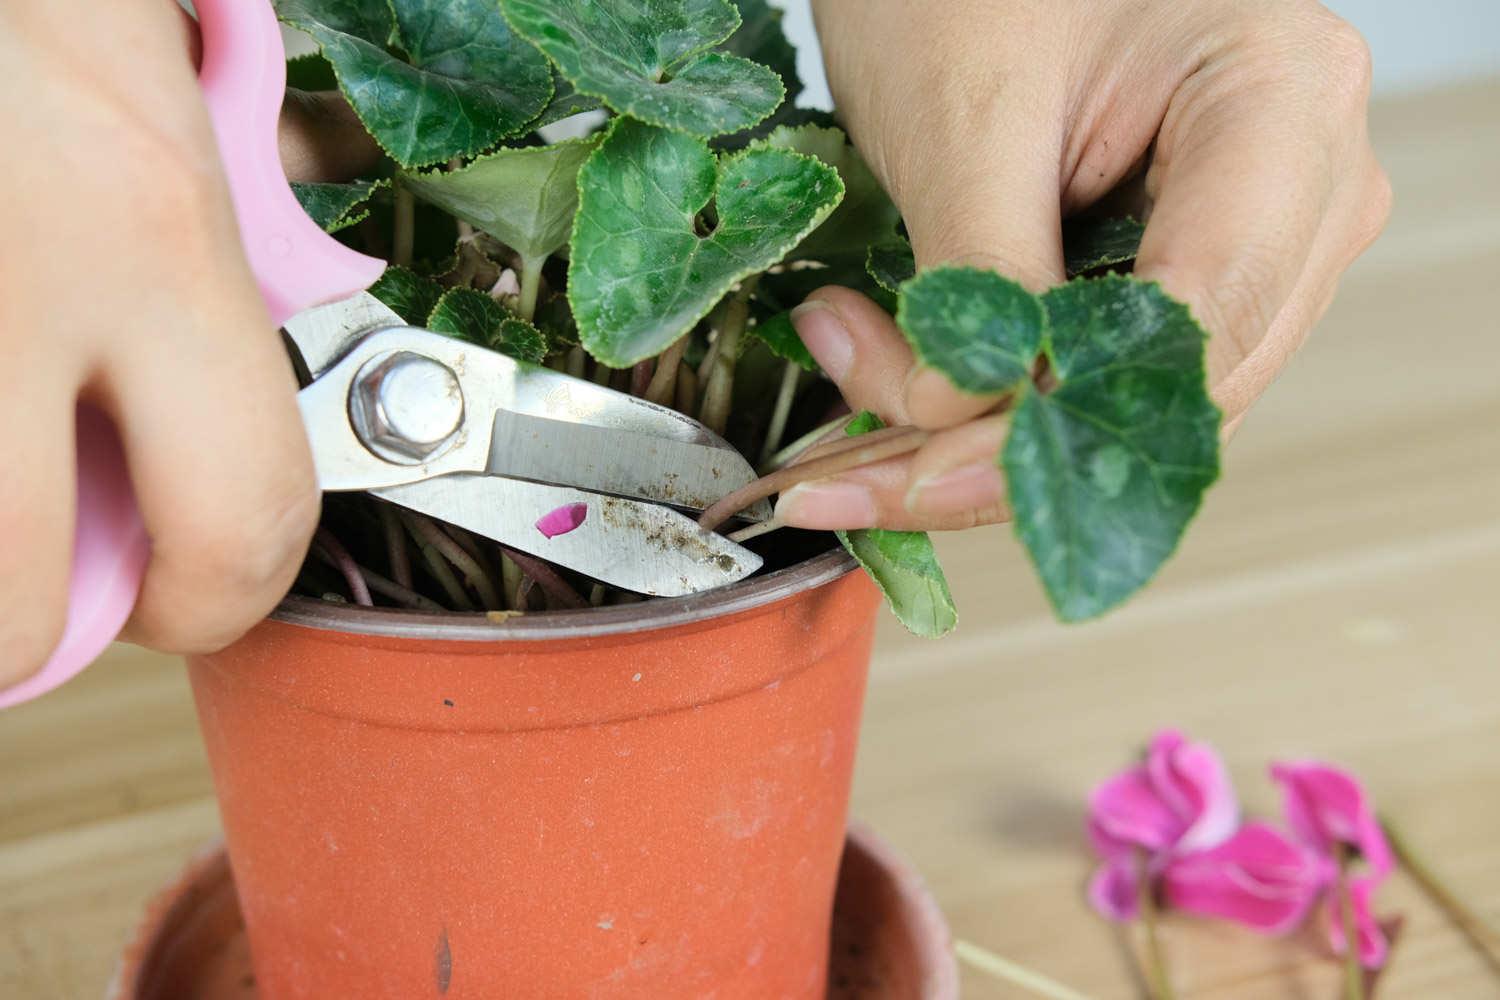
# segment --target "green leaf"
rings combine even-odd
[[[961,390],[979,395],[1008,392],[1029,378],[1047,325],[1041,301],[1020,285],[992,271],[946,266],[925,271],[904,284],[895,318],[921,361],[942,372]]]
[[[330,63],[318,53],[311,52],[287,60],[286,67],[287,78],[286,83],[287,88],[313,92],[333,90],[337,89],[337,78]]]
[[[537,130],[561,120],[581,113],[598,109],[602,106],[598,98],[579,93],[570,81],[564,77],[553,68],[553,96],[536,120],[529,124],[530,129]]]
[[[369,215],[368,200],[375,190],[386,183],[378,180],[343,183],[291,183],[292,190],[304,211],[326,232],[333,233],[360,222]]]
[[[335,71],[339,85],[372,137],[399,163],[409,168],[479,153],[504,138],[526,130],[551,98],[551,73],[545,59],[532,45],[514,35],[493,0],[275,0],[280,19],[312,36]],[[392,53],[392,48],[404,52],[405,60]]]
[[[745,129],[771,114],[782,101],[785,89],[775,70],[712,48],[731,36],[741,22],[738,13],[729,0],[612,0],[498,0],[514,29],[541,49],[581,93],[597,96],[614,110],[652,124],[706,136]]]
[[[755,148],[718,160],[701,139],[619,118],[579,173],[580,202],[571,240],[568,292],[583,344],[594,357],[613,367],[623,367],[659,353],[701,319],[735,283],[776,263],[835,208],[843,192],[836,170],[814,159],[784,149]],[[698,215],[713,200],[717,221],[710,235],[698,235]]]
[[[835,532],[841,543],[866,571],[884,594],[893,612],[907,629],[918,636],[936,638],[950,632],[957,624],[956,608],[928,533],[877,529]],[[854,417],[846,427],[846,434],[853,437],[885,426],[874,413],[863,411]]]
[[[414,326],[423,326],[434,307],[442,296],[445,289],[434,280],[397,265],[389,265],[378,280],[369,289],[369,293],[399,315],[405,322]]]
[[[899,292],[902,285],[915,276],[916,269],[913,251],[910,243],[904,239],[898,237],[869,247],[866,261],[866,271],[885,290],[894,294]]]
[[[404,176],[402,182],[419,198],[437,206],[508,245],[528,261],[539,262],[568,242],[578,202],[578,170],[600,142],[597,136],[547,146],[503,148],[452,172],[435,171]]]
[[[740,26],[723,46],[726,51],[769,67],[779,75],[785,88],[785,101],[791,103],[802,92],[803,86],[797,70],[797,51],[787,38],[783,28],[783,11],[770,5],[766,0],[735,0],[741,19]]]
[[[1049,322],[1046,352],[1059,385],[1047,395],[1027,392],[1015,412],[1002,457],[1017,534],[1026,546],[1059,617],[1069,622],[1093,617],[1120,603],[1148,582],[1173,551],[1218,471],[1218,412],[1207,394],[1203,356],[1205,335],[1186,308],[1156,286],[1118,275],[1060,285],[1043,296]]]
[[[1102,268],[1124,264],[1136,259],[1145,225],[1129,216],[1112,218],[1091,218],[1066,221],[1063,227],[1063,237],[1065,264],[1069,277]]]
[[[814,125],[776,128],[764,141],[765,146],[788,149],[815,157],[836,169],[845,188],[845,197],[837,209],[797,247],[791,256],[799,258],[820,259],[851,253],[864,256],[871,245],[889,240],[900,220],[899,212],[841,129]]]
[[[819,367],[796,331],[789,313],[780,313],[759,323],[750,329],[751,333],[765,343],[778,358],[794,362],[805,370],[811,372],[819,372]]]
[[[453,288],[445,292],[433,308],[425,326],[435,332],[447,334],[523,361],[540,364],[547,354],[546,338],[533,325],[513,315],[488,295],[475,289]]]

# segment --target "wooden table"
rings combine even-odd
[[[1138,996],[1120,936],[1087,910],[1080,890],[1091,866],[1081,828],[1088,788],[1124,763],[1155,728],[1171,723],[1220,746],[1250,810],[1276,811],[1264,764],[1274,756],[1312,755],[1348,764],[1369,782],[1379,803],[1481,912],[1500,920],[1500,312],[1499,80],[1378,107],[1374,132],[1398,194],[1389,233],[1355,268],[1316,337],[1258,408],[1228,455],[1226,474],[1177,560],[1142,599],[1101,623],[1068,629],[1052,623],[1020,550],[1003,528],[940,541],[964,620],[956,637],[925,644],[885,624],[870,689],[854,807],[924,871],[957,935],[1045,972],[1098,999]],[[100,996],[123,937],[146,897],[216,831],[217,819],[181,666],[169,659],[122,647],[68,688],[0,719],[0,997],[70,1000]],[[1269,942],[1228,927],[1171,920],[1165,936],[1183,998],[1334,998],[1339,970],[1305,941]],[[1382,890],[1379,909],[1407,917],[1382,994],[1396,999],[1500,997],[1500,980],[1404,877]],[[963,995],[979,1000],[1021,995],[968,971]]]

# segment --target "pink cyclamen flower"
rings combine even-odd
[[[1090,797],[1089,834],[1095,849],[1105,863],[1090,882],[1089,900],[1100,913],[1117,921],[1135,917],[1144,856],[1147,877],[1155,877],[1174,855],[1216,847],[1232,835],[1238,822],[1238,805],[1226,770],[1217,753],[1206,744],[1188,742],[1177,730],[1161,730],[1151,742],[1144,762],[1119,774],[1098,786]]]
[[[1364,789],[1354,776],[1343,769],[1316,762],[1273,763],[1270,776],[1284,788],[1284,815],[1295,836],[1335,865],[1340,853],[1356,852],[1363,860],[1366,872],[1346,879],[1358,939],[1361,962],[1367,968],[1380,968],[1385,962],[1389,945],[1373,914],[1372,899],[1374,891],[1395,867],[1392,852]],[[1331,944],[1336,953],[1343,954],[1348,944],[1342,921],[1342,901],[1337,891],[1329,893],[1326,904]]]
[[[1198,915],[1228,919],[1265,934],[1284,934],[1298,927],[1336,875],[1333,863],[1265,822],[1250,821],[1226,841],[1214,847],[1171,858],[1161,876],[1164,900],[1173,908]]]

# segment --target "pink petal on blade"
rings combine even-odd
[[[1164,730],[1155,737],[1148,752],[1146,766],[1154,789],[1180,819],[1184,828],[1175,847],[1181,851],[1203,850],[1215,846],[1231,836],[1238,825],[1238,804],[1227,770],[1217,752],[1207,744],[1187,742],[1176,730]]]
[[[1138,895],[1139,887],[1136,867],[1130,864],[1111,864],[1100,867],[1089,881],[1087,892],[1089,902],[1098,913],[1108,919],[1118,921],[1133,920],[1137,914],[1139,901]]]
[[[1372,898],[1376,883],[1371,879],[1354,879],[1349,884],[1350,901],[1356,928],[1360,961],[1365,969],[1380,969],[1388,958],[1389,942],[1383,930],[1374,916]],[[1327,908],[1329,916],[1328,927],[1330,944],[1336,955],[1342,956],[1347,949],[1347,940],[1342,921],[1342,902],[1336,889],[1328,894]]]
[[[547,513],[535,522],[536,527],[545,537],[550,538],[573,531],[585,522],[588,511],[587,503],[578,502],[561,506]]]
[[[1394,867],[1393,856],[1364,788],[1352,774],[1340,768],[1316,762],[1296,762],[1271,765],[1271,776],[1285,789],[1284,814],[1289,825],[1298,837],[1319,851],[1332,857],[1336,843],[1351,846],[1358,850],[1376,880],[1383,879]]]
[[[1233,837],[1214,848],[1172,858],[1162,874],[1165,901],[1174,908],[1199,915],[1227,919],[1265,934],[1281,934],[1293,930],[1302,922],[1333,874],[1324,860],[1268,824],[1253,821],[1244,825]]]
[[[1144,767],[1134,767],[1117,775],[1096,787],[1090,797],[1089,831],[1095,847],[1106,860],[1113,860],[1124,854],[1133,854],[1133,848],[1139,847],[1154,852],[1171,849],[1187,826],[1157,794]]]

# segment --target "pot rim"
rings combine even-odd
[[[841,547],[835,547],[798,564],[702,594],[676,598],[659,598],[637,604],[521,615],[499,622],[490,622],[483,613],[427,612],[418,610],[351,606],[290,594],[271,612],[270,620],[320,630],[359,635],[424,640],[487,642],[554,640],[620,635],[690,625],[706,620],[753,610],[833,581],[858,568],[858,563]]]

